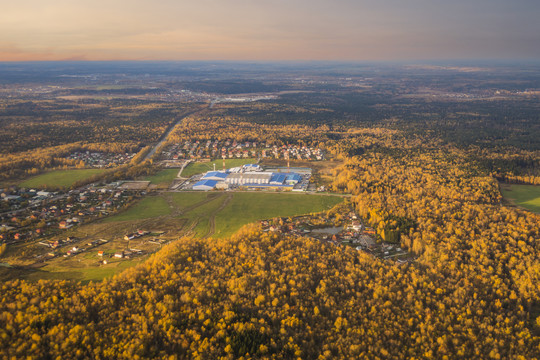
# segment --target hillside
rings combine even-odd
[[[398,268],[353,250],[346,250],[316,241],[265,233],[252,226],[232,238],[213,242],[184,238],[166,248],[144,264],[129,270],[109,281],[83,286],[65,282],[40,282],[33,285],[20,280],[2,285],[0,344],[3,356],[46,358],[199,358],[204,359],[237,358],[358,358],[381,359],[426,358],[488,358],[533,358],[538,355],[538,337],[534,337],[524,320],[525,314],[520,301],[495,291],[479,288],[479,282],[465,276],[450,278],[419,265]]]

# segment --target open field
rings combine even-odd
[[[223,210],[216,215],[215,222],[216,229],[215,233],[215,237],[225,237],[230,235],[237,231],[243,225],[259,220],[271,218],[279,216],[286,217],[318,212],[329,209],[343,201],[343,198],[334,196],[324,196],[300,194],[280,194],[258,193],[235,193],[232,199]]]
[[[115,274],[120,272],[125,269],[143,262],[148,257],[146,256],[130,260],[121,260],[119,259],[111,260],[107,265],[99,264],[99,257],[94,253],[94,258],[89,261],[81,262],[75,257],[70,261],[60,260],[53,265],[53,264],[28,272],[25,277],[27,280],[34,281],[42,279],[61,280],[70,279],[84,282],[95,281],[100,281]]]
[[[143,199],[139,202],[125,211],[112,217],[106,218],[103,222],[110,222],[129,221],[138,220],[161,216],[170,214],[171,210],[169,206],[165,200],[161,197],[157,196],[148,196]]]
[[[211,162],[199,162],[191,163],[186,167],[182,173],[182,177],[191,177],[191,176],[213,170],[214,168],[213,164],[215,164],[216,170],[223,170],[223,159],[219,159]],[[245,164],[256,163],[257,160],[253,158],[245,158],[240,159],[225,159],[226,169],[240,166]]]
[[[540,213],[540,186],[531,185],[501,184],[502,195],[511,203],[529,210],[536,213]]]
[[[293,216],[326,210],[343,201],[342,197],[332,196],[299,194],[223,192],[180,192],[178,193],[168,193],[146,198],[121,214],[105,219],[104,222],[111,223],[130,220],[131,221],[162,217],[174,219],[184,219],[189,233],[202,237],[207,236],[224,237],[232,234],[244,225],[259,220],[282,216]]]
[[[72,170],[58,170],[49,172],[33,177],[22,182],[19,186],[22,187],[33,188],[56,187],[68,188],[78,181],[86,179],[92,176],[106,172],[106,169],[74,169]]]
[[[179,171],[179,169],[164,169],[151,176],[146,177],[144,180],[146,181],[150,181],[152,185],[163,186],[168,187],[176,177]]]

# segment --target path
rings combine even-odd
[[[207,238],[211,236],[215,233],[215,218],[216,214],[220,213],[229,203],[232,199],[233,198],[233,194],[231,192],[223,202],[220,207],[210,214],[209,221],[209,228],[208,233],[202,238]]]

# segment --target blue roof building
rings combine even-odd
[[[193,190],[197,190],[208,191],[214,189],[217,183],[217,181],[215,180],[211,180],[205,179],[207,180],[202,180],[198,182],[193,185]]]
[[[300,175],[296,173],[288,173],[286,177],[285,182],[290,185],[294,185],[301,181],[302,179],[301,175]]]
[[[214,171],[210,171],[203,176],[202,179],[209,180],[224,181],[225,179],[229,174],[225,172]]]
[[[286,174],[280,173],[272,173],[272,176],[269,183],[272,185],[283,185],[286,179]]]

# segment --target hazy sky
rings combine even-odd
[[[440,59],[540,59],[540,0],[151,0],[4,0],[0,12],[0,61],[23,60],[62,60],[66,59],[109,60],[129,59],[138,60],[393,60]]]

